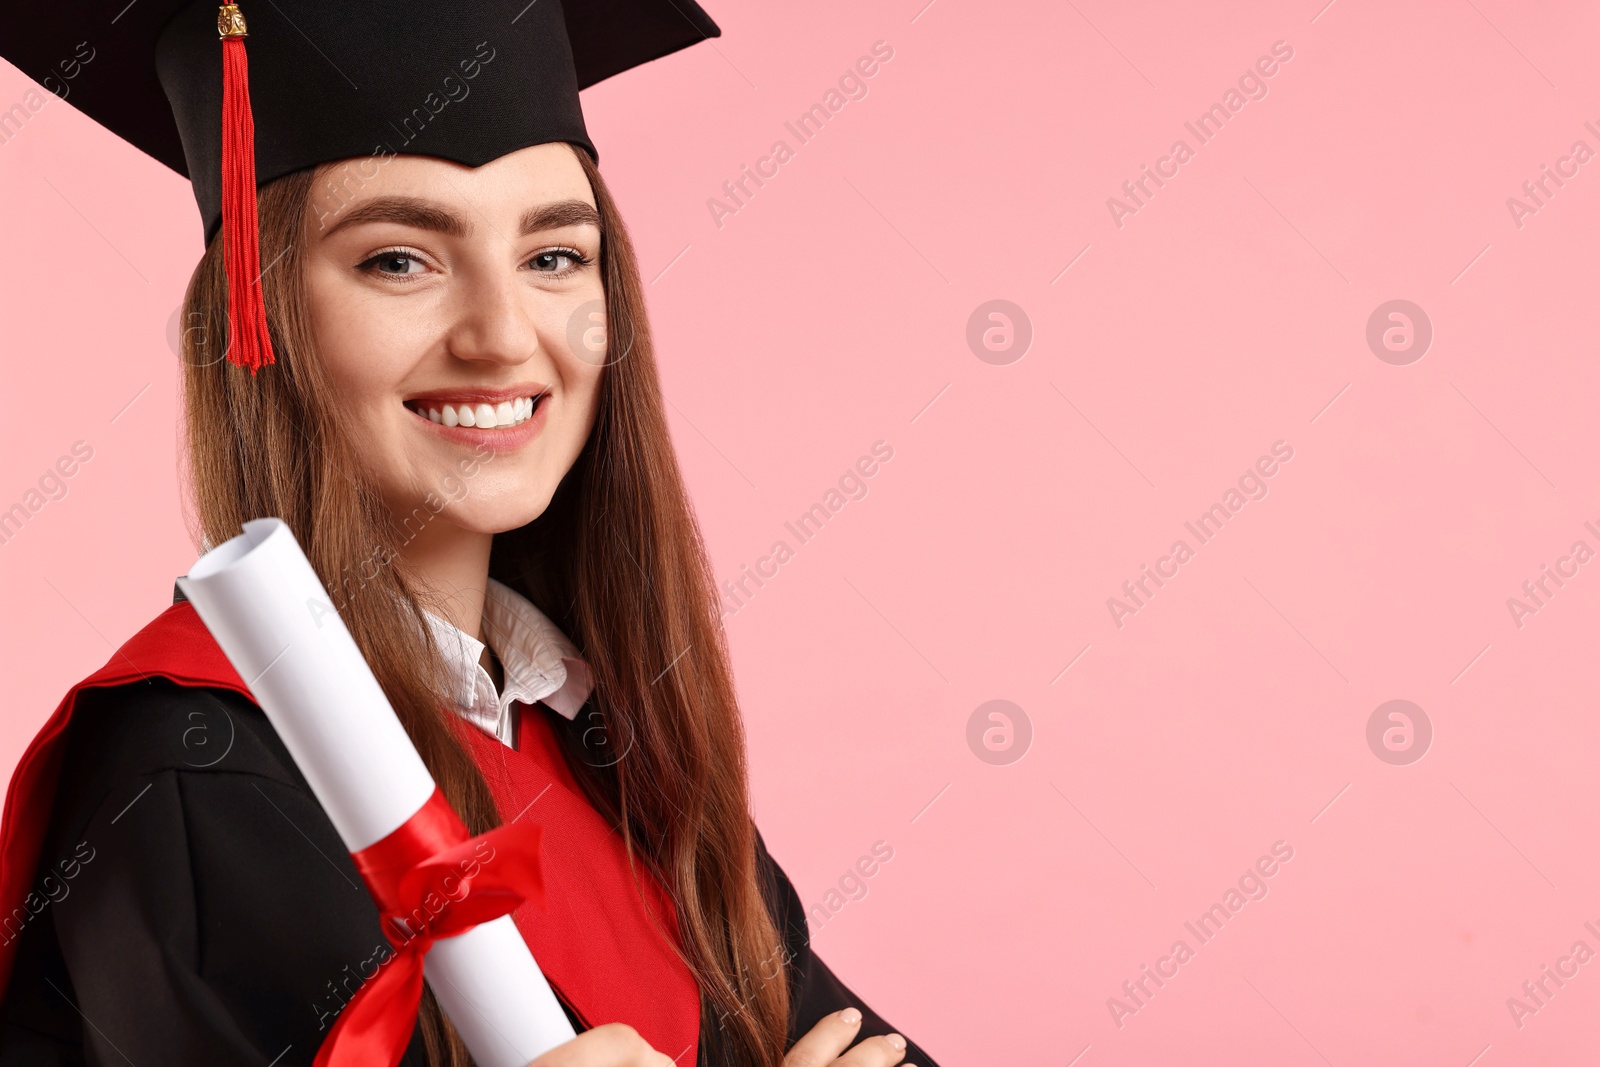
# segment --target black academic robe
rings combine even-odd
[[[15,963],[0,1011],[0,1067],[100,1064],[290,1067],[311,1063],[333,1020],[384,942],[377,911],[337,833],[260,708],[239,693],[154,678],[80,693],[66,733],[58,783],[34,883],[46,904],[18,930],[8,925],[0,938],[17,940]],[[758,860],[765,900],[784,937],[792,996],[790,1042],[831,1011],[854,1005],[864,1014],[863,1037],[893,1030],[854,995],[811,950],[803,906],[788,878],[758,839]],[[699,1065],[718,1064],[715,1021],[701,1023]],[[409,1067],[426,1064],[419,1032],[402,1062]],[[934,1067],[927,1055],[911,1044],[903,1062]]]

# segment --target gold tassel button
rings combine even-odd
[[[237,4],[225,4],[220,6],[218,14],[218,30],[220,38],[239,37],[247,36],[246,22]]]

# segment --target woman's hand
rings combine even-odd
[[[782,1067],[894,1067],[905,1054],[905,1041],[898,1033],[869,1038],[845,1052],[858,1033],[863,1017],[857,1009],[848,1008],[823,1017],[814,1028],[797,1042],[785,1057]]]
[[[551,1050],[531,1063],[528,1067],[676,1067],[673,1060],[665,1054],[656,1051],[631,1027],[622,1023],[609,1023],[585,1031],[569,1041]]]
[[[861,1013],[852,1007],[824,1017],[789,1050],[782,1067],[894,1067],[904,1055],[905,1041],[897,1034],[871,1038],[850,1049],[862,1022]],[[588,1030],[530,1063],[528,1067],[677,1067],[671,1058],[653,1049],[631,1026],[613,1022]]]

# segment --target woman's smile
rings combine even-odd
[[[409,398],[402,403],[410,412],[427,425],[425,429],[456,443],[476,446],[480,444],[498,451],[514,450],[532,440],[547,421],[550,393],[549,387],[537,383],[498,390],[448,390]]]

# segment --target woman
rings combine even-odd
[[[552,120],[492,142],[506,110],[458,107],[454,119],[490,139],[489,161],[465,165],[453,150],[360,156],[324,137],[285,150],[273,132],[330,104],[297,83],[298,112],[262,106],[282,87],[262,72],[297,31],[346,78],[402,54],[368,39],[344,50],[314,25],[327,9],[283,3],[264,49],[253,25],[251,102],[258,118],[260,309],[271,332],[269,357],[247,374],[236,362],[242,289],[226,258],[217,192],[197,185],[209,243],[184,299],[186,462],[198,536],[215,545],[253,517],[279,515],[295,532],[441,789],[474,834],[519,818],[545,828],[548,904],[515,916],[580,1036],[536,1060],[539,1067],[708,1064],[869,1067],[932,1062],[865,1008],[810,951],[801,902],[750,823],[742,737],[711,574],[669,441],[633,249],[574,114],[580,74]],[[309,1064],[339,1011],[388,952],[376,910],[331,825],[244,685],[193,665],[218,659],[186,605],[175,605],[72,694],[20,766],[7,809],[4,883],[39,886],[4,938],[13,962],[0,1020],[0,1064]],[[550,5],[524,8],[540,26],[490,47],[498,59],[542,58],[598,31]],[[159,12],[157,55],[189,154],[205,123],[185,116],[186,9]],[[462,1065],[468,1057],[430,996],[401,1063]],[[439,27],[388,27],[419,48],[431,48]],[[495,16],[503,27],[511,8],[469,3],[452,17]],[[49,809],[31,843],[13,821]],[[476,51],[482,96],[493,61]]]

